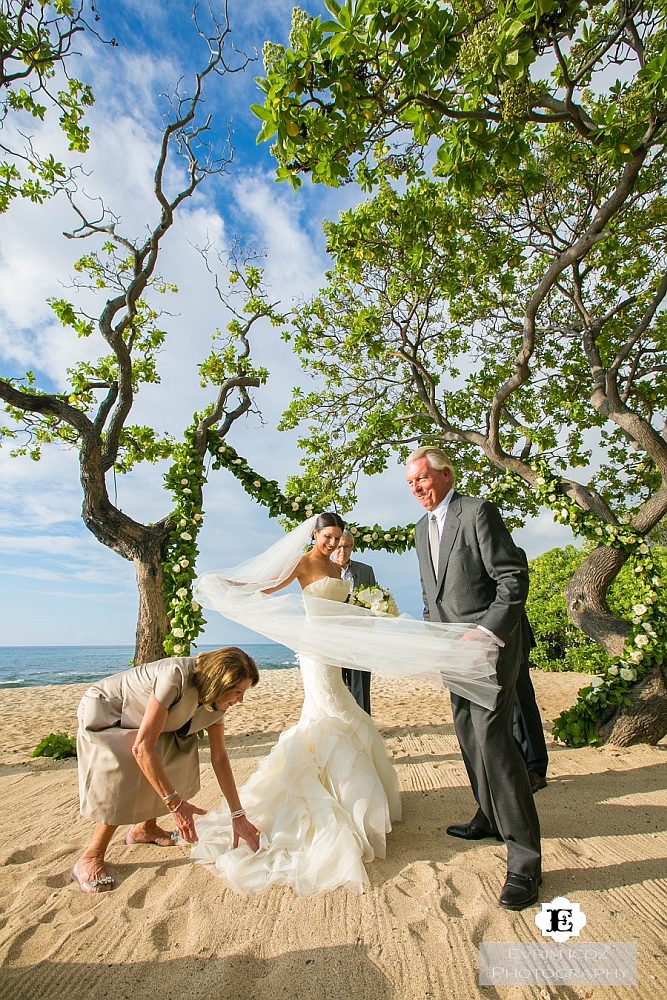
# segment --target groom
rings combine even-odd
[[[498,644],[497,679],[501,688],[494,709],[488,710],[460,696],[451,694],[454,724],[478,810],[471,822],[447,827],[448,835],[474,841],[494,837],[507,845],[507,876],[499,901],[502,907],[517,911],[536,902],[541,878],[540,829],[526,767],[512,734],[516,684],[522,653],[521,625],[528,588],[528,570],[496,507],[489,502],[462,496],[454,491],[454,471],[446,454],[436,447],[420,447],[409,456],[406,466],[407,481],[414,497],[428,513],[416,524],[415,535],[424,601],[424,619],[432,621],[473,623],[475,627],[464,635],[462,642],[491,638]]]
[[[341,577],[349,582],[351,590],[363,586],[376,586],[376,581],[373,569],[370,565],[351,559],[352,552],[354,547],[354,538],[350,531],[343,530],[340,540],[332,556],[333,561],[341,567]],[[371,680],[370,672],[349,668],[342,668],[343,680],[360,707],[370,715],[371,711],[371,700],[370,696]]]

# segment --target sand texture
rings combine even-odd
[[[373,679],[374,717],[385,737],[400,777],[405,817],[388,838],[388,859],[368,865],[371,887],[362,897],[340,890],[303,900],[279,886],[253,899],[240,898],[204,870],[189,863],[186,848],[125,847],[120,829],[108,853],[109,868],[119,882],[114,892],[85,897],[68,876],[91,828],[78,814],[76,762],[29,758],[38,740],[51,731],[76,731],[76,706],[84,685],[0,691],[2,730],[0,741],[0,997],[15,1000],[114,1000],[204,998],[215,1000],[273,1000],[277,998],[386,1000],[551,997],[667,997],[667,829],[664,746],[573,750],[551,744],[550,783],[537,797],[544,841],[544,902],[562,894],[579,903],[587,918],[581,942],[633,942],[639,951],[637,987],[511,986],[481,988],[478,984],[478,948],[481,942],[537,943],[542,940],[534,921],[537,907],[516,914],[503,911],[496,902],[505,873],[505,850],[493,840],[469,843],[445,836],[447,824],[469,820],[475,809],[455,737],[447,695],[413,682]],[[227,740],[238,783],[245,780],[300,710],[301,686],[298,670],[264,672],[261,683],[227,718]],[[545,724],[572,701],[582,675],[536,675],[534,680]],[[217,806],[219,793],[204,749],[200,806]]]

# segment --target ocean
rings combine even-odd
[[[130,668],[135,647],[126,646],[0,646],[0,688],[31,687],[92,682],[109,675]],[[268,670],[289,668],[297,666],[294,652],[281,645],[269,644],[244,644],[243,648],[255,659],[259,668]],[[200,646],[197,652],[218,648],[218,646]]]

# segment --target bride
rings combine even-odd
[[[401,814],[398,782],[381,737],[368,714],[361,709],[343,683],[340,667],[351,666],[390,676],[439,677],[454,691],[490,707],[498,689],[494,679],[495,644],[458,642],[469,626],[422,622],[407,618],[377,618],[365,609],[345,604],[350,588],[331,559],[345,525],[336,513],[325,513],[309,519],[261,555],[233,569],[200,577],[195,584],[195,598],[202,604],[297,651],[305,696],[299,723],[282,733],[277,743],[239,793],[246,814],[262,834],[256,854],[245,843],[234,848],[231,817],[226,804],[197,820],[197,842],[191,857],[225,879],[239,894],[252,895],[272,884],[288,884],[302,897],[343,885],[359,894],[369,882],[364,863],[385,855],[385,837]],[[303,593],[277,594],[296,579]],[[307,541],[313,546],[304,554]]]

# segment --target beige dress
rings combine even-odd
[[[173,657],[145,664],[111,676],[87,689],[79,705],[77,747],[81,815],[97,822],[111,825],[134,824],[166,814],[168,809],[143,775],[132,755],[132,748],[151,693],[169,713],[164,729],[158,740],[157,749],[170,782],[183,798],[189,799],[200,790],[197,731],[223,722],[224,713],[210,711],[198,704],[198,693],[193,680],[195,658]]]

